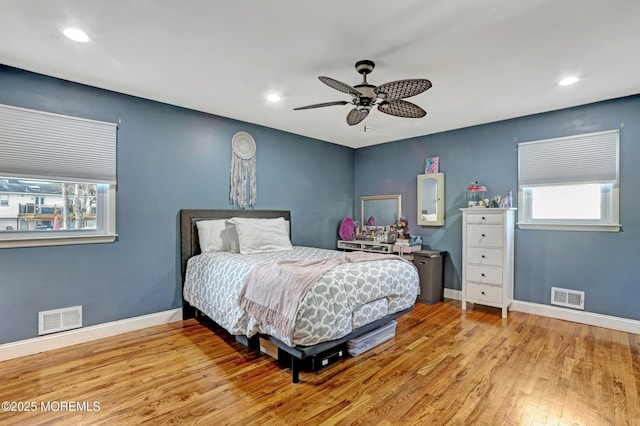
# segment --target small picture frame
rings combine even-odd
[[[425,163],[425,173],[427,174],[434,173],[438,173],[439,171],[439,158],[440,157],[436,156],[434,157],[430,157],[426,158]]]

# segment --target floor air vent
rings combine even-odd
[[[584,298],[585,294],[584,291],[579,291],[566,289],[562,288],[552,287],[551,290],[551,304],[556,305],[583,310],[584,310]]]
[[[38,327],[38,334],[41,335],[77,328],[82,327],[82,306],[77,306],[66,308],[39,312]]]

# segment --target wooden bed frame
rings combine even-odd
[[[257,335],[250,338],[243,336],[235,336],[237,341],[255,349],[259,350],[259,338],[266,339],[278,347],[279,358],[291,358],[292,383],[299,383],[299,373],[306,361],[313,361],[317,357],[330,352],[338,348],[346,348],[347,341],[365,334],[412,310],[413,306],[402,311],[387,316],[359,328],[339,339],[310,346],[296,346],[292,347],[269,335]],[[275,218],[282,217],[290,222],[291,217],[290,211],[278,210],[203,210],[181,209],[180,214],[181,263],[182,286],[184,286],[188,258],[201,254],[196,223],[201,220],[226,219],[233,217],[256,218]],[[206,316],[183,299],[183,319],[195,318],[200,321]]]

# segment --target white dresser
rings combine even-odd
[[[462,309],[466,310],[467,302],[502,308],[502,317],[506,318],[508,308],[513,300],[514,252],[514,238],[515,208],[465,208],[461,210],[463,215],[462,244]]]

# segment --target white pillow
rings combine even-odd
[[[224,235],[226,239],[229,243],[230,252],[235,253],[240,253],[239,246],[238,235],[236,229],[235,224],[232,219],[228,220],[225,220],[225,228]]]
[[[219,220],[204,220],[196,222],[200,246],[202,252],[213,252],[230,251],[231,249],[229,239],[227,235],[224,218]]]
[[[242,218],[233,218],[227,222],[232,222],[238,235],[239,251],[242,254],[246,254],[268,252],[289,250],[293,249],[289,236],[289,227],[284,218],[264,219]]]

